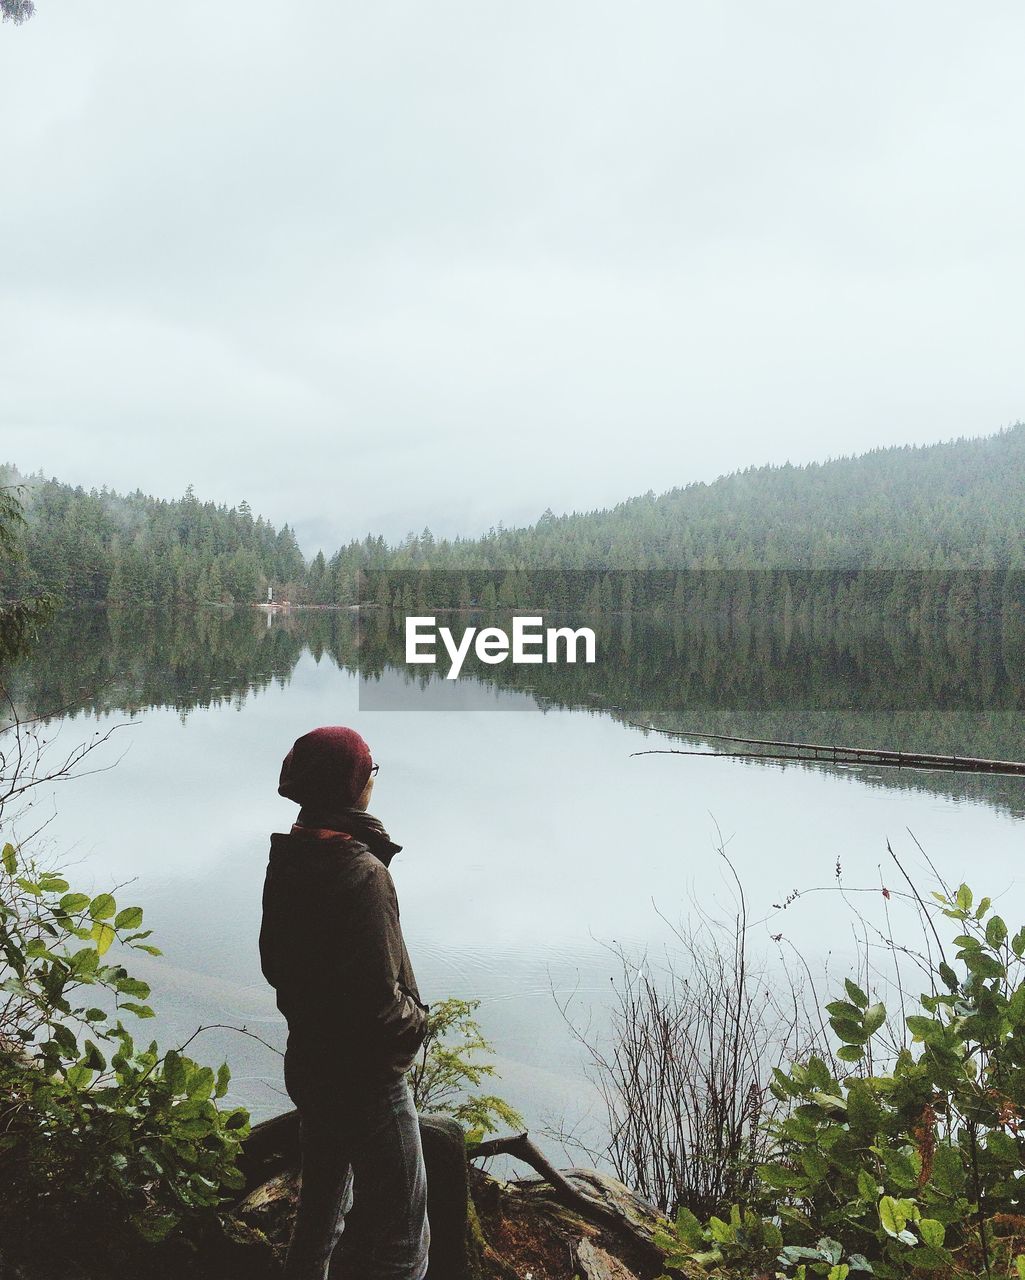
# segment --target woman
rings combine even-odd
[[[397,898],[388,865],[400,848],[367,810],[377,769],[365,740],[353,730],[334,725],[300,736],[283,762],[278,791],[302,807],[289,834],[273,834],[264,892],[260,948],[263,973],[273,987],[289,1028],[284,1081],[301,1119],[302,1180],[296,1221],[284,1273],[288,1280],[324,1280],[340,1239],[340,1258],[331,1275],[351,1274],[365,1280],[423,1280],[427,1267],[426,1179],[417,1118],[405,1076],[426,1034],[426,1007],[420,999],[400,928]]]

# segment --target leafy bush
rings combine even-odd
[[[149,987],[107,956],[113,946],[160,954],[147,940],[141,907],[119,907],[112,894],[89,895],[73,892],[64,877],[24,861],[12,844],[4,845],[0,864],[0,1171],[6,1190],[0,1205],[0,1221],[8,1232],[26,1231],[32,1223],[130,1221],[145,1239],[162,1239],[174,1228],[214,1213],[226,1194],[243,1186],[236,1161],[250,1124],[245,1110],[219,1107],[231,1077],[225,1064],[216,1072],[173,1050],[162,1053],[154,1042],[139,1048],[123,1018],[150,1019]]]
[[[685,1207],[678,1209],[673,1232],[656,1233],[655,1242],[664,1251],[666,1267],[685,1273],[691,1272],[695,1266],[717,1268],[721,1263],[728,1269],[733,1263],[749,1268],[770,1265],[783,1245],[783,1236],[777,1225],[760,1217],[755,1211],[734,1205],[731,1209],[728,1221],[713,1215],[705,1227],[694,1213]]]
[[[839,1075],[818,1055],[773,1072],[771,1089],[787,1112],[770,1126],[776,1154],[759,1169],[762,1186],[755,1205],[735,1210],[728,1224],[714,1217],[706,1228],[684,1212],[664,1243],[670,1265],[699,1267],[704,1274],[756,1274],[777,1234],[776,1276],[844,1278],[862,1271],[889,1280],[931,1273],[948,1277],[1025,1275],[1025,926],[1012,934],[987,897],[976,905],[971,890],[964,884],[954,893],[935,893],[940,913],[956,927],[950,962],[935,929],[936,964],[925,966],[932,985],[897,1028],[888,1070],[870,1070],[869,1047],[887,1026],[887,1009],[849,979],[843,997],[826,1005],[830,1024],[841,1044],[836,1059],[851,1066],[851,1075]],[[750,1270],[733,1270],[742,1256]]]
[[[792,1103],[791,1113],[777,1128],[781,1157],[761,1171],[766,1184],[784,1193],[778,1208],[797,1230],[829,1230],[864,1249],[880,1276],[900,1276],[927,1268],[948,1273],[960,1265],[970,1274],[993,1274],[997,1224],[1020,1217],[1025,1209],[1025,1002],[1025,927],[1012,936],[986,897],[975,907],[972,891],[963,884],[954,895],[935,893],[942,915],[956,924],[954,966],[940,953],[931,990],[919,996],[920,1010],[903,1018],[911,1043],[901,1045],[891,1071],[835,1079],[819,1058],[774,1075],[773,1092]],[[831,1026],[842,1043],[837,1057],[861,1065],[870,1041],[886,1023],[886,1010],[848,979],[844,998],[827,1005]]]
[[[503,1124],[513,1128],[522,1128],[523,1122],[518,1113],[500,1098],[493,1095],[468,1092],[468,1088],[476,1088],[484,1078],[497,1074],[492,1064],[475,1060],[477,1054],[492,1052],[492,1046],[483,1037],[474,1014],[480,1002],[452,998],[432,1005],[428,1018],[428,1031],[418,1059],[409,1073],[416,1109],[423,1114],[441,1114],[453,1117],[467,1129],[467,1142],[477,1142],[487,1133],[494,1133]]]

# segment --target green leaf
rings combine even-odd
[[[973,975],[982,978],[983,980],[1002,977],[1005,972],[1004,966],[994,957],[982,951],[965,954],[963,959],[966,966]]]
[[[841,1061],[853,1063],[861,1061],[864,1056],[864,1050],[861,1046],[853,1045],[843,1045],[837,1052],[837,1056]]]
[[[1019,1280],[1025,1280],[1025,1255],[1018,1255],[1015,1259],[1015,1265]]]
[[[132,1001],[122,1001],[119,1005],[119,1009],[128,1011],[143,1019],[147,1018],[151,1018],[155,1016],[153,1009],[147,1005],[142,1004]]]
[[[973,895],[971,890],[966,884],[962,883],[959,887],[955,896],[955,900],[958,907],[964,911],[971,911],[973,902]]]
[[[869,997],[862,989],[849,979],[845,979],[845,988],[851,1001],[861,1009],[867,1008],[869,1004]]]
[[[938,1020],[919,1015],[911,1015],[905,1019],[905,1024],[913,1036],[924,1039],[938,1030],[942,1030],[942,1025]]]
[[[78,1045],[76,1037],[67,1026],[59,1024],[53,1027],[53,1038],[67,1057],[76,1059],[78,1055]]]
[[[1012,1171],[1019,1163],[1019,1152],[1017,1140],[1003,1130],[993,1129],[988,1133],[986,1141],[986,1150],[995,1158],[1006,1163]]]
[[[80,893],[67,893],[60,899],[59,904],[60,908],[65,912],[69,914],[74,914],[80,912],[89,905],[90,899],[88,895]]]
[[[215,1092],[215,1097],[222,1098],[227,1091],[231,1077],[231,1073],[227,1063],[222,1063],[218,1070],[217,1074]]]
[[[990,897],[983,897],[980,901],[976,910],[975,915],[977,920],[981,920],[985,916],[991,905],[992,901]]]
[[[846,1280],[850,1272],[850,1268],[848,1264],[844,1263],[834,1264],[829,1270],[827,1280]]]
[[[96,949],[92,947],[85,947],[74,953],[70,958],[71,968],[76,977],[80,978],[95,973],[98,967],[98,958]]]
[[[676,1234],[687,1246],[693,1249],[701,1247],[704,1243],[704,1231],[700,1221],[693,1212],[682,1205],[678,1210],[675,1221]]]
[[[812,1183],[824,1183],[829,1175],[830,1166],[825,1156],[813,1146],[800,1153],[800,1162],[805,1173]]]
[[[151,987],[143,981],[126,976],[117,980],[116,987],[119,993],[145,999],[150,995]]]
[[[943,1246],[945,1235],[945,1227],[940,1221],[928,1218],[922,1218],[918,1225],[924,1243],[930,1247],[939,1248]]]
[[[1000,916],[995,915],[988,921],[985,934],[988,945],[995,949],[1001,947],[1007,936],[1008,931],[1005,923]]]
[[[886,1009],[882,1003],[877,1003],[865,1009],[864,1020],[864,1029],[867,1036],[874,1034],[883,1024],[886,1018]]]
[[[773,1090],[779,1097],[794,1097],[799,1096],[801,1089],[792,1079],[777,1067],[774,1067],[772,1072],[773,1078]]]
[[[89,913],[91,918],[96,921],[106,920],[115,915],[116,907],[116,902],[111,894],[101,894],[92,900],[89,907]]]
[[[46,892],[57,892],[64,893],[69,887],[68,882],[61,877],[51,873],[43,873],[39,878],[40,887]]]
[[[731,1243],[734,1236],[734,1231],[732,1227],[721,1219],[713,1215],[709,1220],[708,1228],[714,1241],[718,1243]]]
[[[9,876],[14,876],[17,869],[17,855],[14,846],[9,842],[4,844],[2,852],[2,860],[4,869]]]
[[[773,1222],[767,1220],[763,1220],[759,1223],[762,1239],[762,1246],[771,1249],[778,1249],[782,1247],[783,1243],[783,1236],[779,1227]]]
[[[760,1165],[757,1171],[760,1179],[766,1185],[777,1190],[786,1190],[806,1187],[807,1181],[805,1177],[779,1164]]]
[[[106,1067],[106,1061],[96,1045],[90,1040],[86,1040],[86,1052],[82,1059],[81,1065],[87,1067],[92,1070],[102,1072]]]
[[[822,1260],[821,1250],[800,1246],[789,1245],[783,1249],[781,1259],[788,1265],[792,1265],[800,1259],[808,1259],[818,1262]]]
[[[91,1082],[93,1077],[93,1071],[83,1065],[75,1065],[68,1070],[66,1074],[66,1079],[70,1087],[76,1090],[81,1090],[87,1088]]]
[[[187,1094],[190,1099],[207,1099],[212,1095],[215,1085],[215,1076],[213,1071],[206,1066],[195,1071],[188,1080]]]
[[[895,1239],[905,1228],[908,1220],[900,1211],[898,1203],[892,1196],[884,1196],[879,1200],[878,1211],[880,1223],[886,1233]]]
[[[874,1177],[865,1169],[860,1169],[857,1176],[857,1182],[860,1199],[870,1203],[874,1203],[879,1193],[878,1185]]]
[[[127,929],[137,929],[143,919],[143,910],[139,907],[134,906],[125,908],[118,912],[114,922],[115,926],[118,930]]]
[[[847,1044],[860,1045],[867,1041],[868,1035],[862,1025],[849,1019],[835,1018],[830,1018],[830,1024],[840,1039]]]
[[[817,1131],[815,1124],[806,1116],[791,1113],[784,1121],[781,1127],[782,1134],[796,1142],[807,1143],[814,1141]]]
[[[184,1093],[187,1077],[186,1068],[180,1054],[174,1050],[168,1050],[164,1058],[164,1075],[171,1089],[176,1094]]]
[[[16,884],[28,893],[37,897],[42,896],[43,891],[40,885],[23,877],[16,878]]]
[[[110,925],[97,921],[90,931],[90,937],[96,941],[96,950],[100,956],[105,954],[116,938],[114,929]]]
[[[1016,933],[1012,939],[1011,946],[1013,953],[1020,959],[1025,953],[1025,926]]]
[[[825,1007],[827,1013],[833,1016],[855,1019],[856,1020],[860,1019],[862,1015],[861,1010],[856,1006],[846,1001],[834,1001],[827,1004]]]

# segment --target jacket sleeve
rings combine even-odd
[[[427,1027],[426,1007],[400,981],[405,950],[399,920],[398,904],[393,882],[387,869],[381,864],[370,876],[362,891],[355,939],[355,1003],[371,1047],[398,1058],[414,1056],[425,1036]]]

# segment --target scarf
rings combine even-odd
[[[392,841],[380,820],[365,811],[353,808],[330,811],[312,806],[302,806],[296,824],[305,828],[328,830],[348,835],[366,846],[386,867],[402,847]]]

